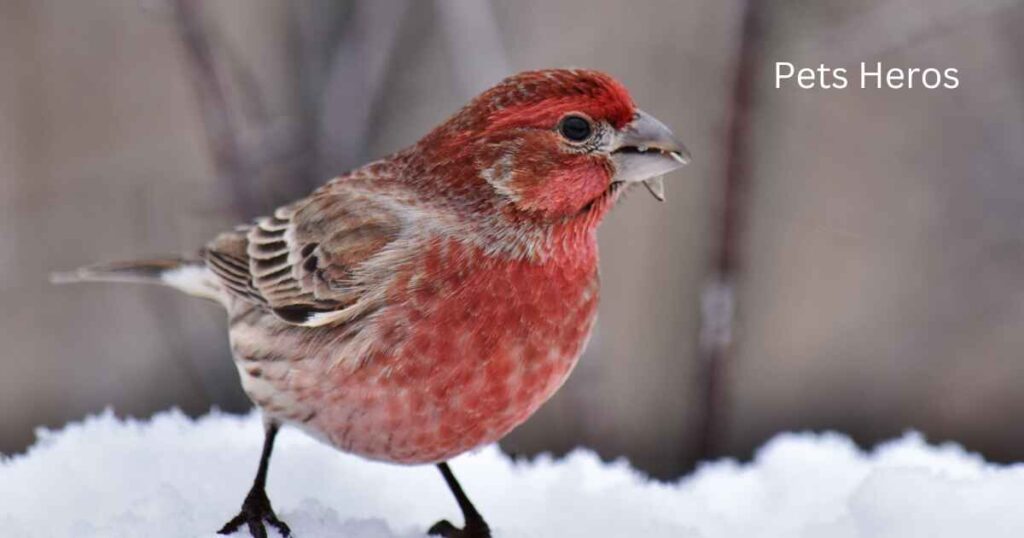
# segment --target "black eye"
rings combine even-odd
[[[591,136],[592,130],[590,122],[583,117],[572,115],[564,118],[559,127],[559,131],[563,137],[571,141],[578,142],[584,141]]]

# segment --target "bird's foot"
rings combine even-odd
[[[267,533],[264,523],[268,523],[278,531],[285,538],[289,537],[291,532],[287,524],[278,519],[272,508],[269,500],[264,490],[260,489],[252,489],[243,503],[241,511],[217,532],[222,535],[231,535],[245,523],[250,533],[253,538],[267,538]]]
[[[436,523],[428,530],[428,534],[432,536],[440,536],[444,538],[491,538],[490,528],[482,518],[469,518],[463,528],[456,527],[447,520],[442,520]]]

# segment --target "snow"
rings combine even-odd
[[[515,463],[492,447],[453,460],[452,468],[499,537],[869,537],[1023,536],[1024,525],[1024,465],[994,466],[952,444],[930,446],[920,435],[910,434],[865,453],[840,434],[782,434],[760,449],[749,465],[726,460],[706,464],[693,474],[673,483],[652,482],[623,462],[603,463],[590,451],[579,450],[564,458]],[[173,410],[144,421],[120,420],[109,411],[55,431],[39,430],[39,441],[26,454],[0,459],[0,536],[208,537],[237,511],[254,474],[262,438],[260,419],[214,413],[195,421]],[[459,512],[434,467],[401,467],[369,462],[336,451],[288,428],[278,436],[267,489],[280,517],[290,524],[296,537],[419,538],[427,527],[442,516],[460,524]]]

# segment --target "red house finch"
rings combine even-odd
[[[596,226],[626,188],[642,182],[657,199],[664,198],[660,176],[686,163],[689,156],[667,127],[635,106],[625,87],[604,73],[582,70],[547,70],[518,74],[483,93],[413,146],[328,182],[309,196],[216,238],[193,257],[108,264],[79,269],[64,279],[153,282],[219,302],[229,314],[231,347],[244,390],[265,416],[266,437],[256,479],[238,514],[219,531],[230,534],[245,523],[253,536],[266,536],[265,522],[287,535],[290,529],[275,516],[265,492],[267,467],[278,426],[289,423],[341,450],[377,460],[406,464],[436,463],[464,513],[463,529],[443,520],[430,529],[431,534],[464,537],[489,537],[489,528],[463,492],[444,461],[502,437],[525,420],[562,385],[583,350],[595,319],[598,297]]]

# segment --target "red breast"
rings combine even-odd
[[[380,340],[375,353],[355,369],[344,367],[322,372],[324,381],[299,398],[321,411],[308,425],[341,449],[375,459],[405,463],[423,463],[443,460],[500,438],[527,418],[562,385],[582,351],[596,316],[598,293],[596,245],[590,240],[575,244],[573,251],[540,262],[523,260],[511,261],[484,255],[482,249],[453,243],[438,244],[416,262],[402,269],[390,291],[395,305],[384,310],[371,328]],[[309,397],[321,398],[322,402],[308,402]]]

